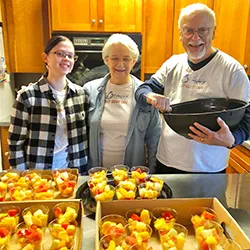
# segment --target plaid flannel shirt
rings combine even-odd
[[[46,78],[42,77],[39,81],[29,87],[22,93],[18,95],[14,104],[11,116],[11,123],[9,129],[9,135],[8,139],[10,155],[9,158],[10,165],[14,168],[24,165],[26,169],[52,169],[52,164],[54,151],[57,122],[57,114],[56,103]],[[64,106],[66,114],[68,139],[69,144],[68,149],[70,167],[78,168],[80,173],[85,173],[87,168],[88,156],[87,125],[87,119],[89,104],[89,99],[83,88],[67,80],[68,84],[68,90]]]

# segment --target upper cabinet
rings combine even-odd
[[[145,8],[144,23],[143,45],[143,53],[144,73],[153,73],[157,71],[166,59],[170,57],[172,53],[172,44],[173,22],[173,15],[174,1],[170,0],[162,1],[146,0]]]
[[[7,68],[8,72],[33,72],[38,73],[44,71],[44,64],[42,60],[41,55],[43,51],[43,29],[42,6],[42,0],[5,0],[1,2],[1,6],[3,27],[3,31],[5,54]]]
[[[216,14],[216,21],[217,25],[216,30],[215,37],[213,45],[224,52],[230,55],[239,61],[243,65],[248,69],[247,73],[250,74],[250,18],[250,1],[240,0],[237,1],[233,0],[224,1],[220,0],[214,0],[214,10]]]
[[[50,8],[51,30],[54,31],[77,31],[81,32],[85,31],[102,32],[142,32],[142,4],[143,0],[100,0],[70,0],[72,1],[64,0],[50,0],[49,3]]]

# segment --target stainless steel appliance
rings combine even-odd
[[[104,63],[102,59],[102,49],[109,36],[113,33],[68,33],[54,32],[51,36],[62,35],[68,37],[73,43],[75,47],[76,53],[78,55],[78,59],[75,63],[74,69],[72,71],[68,76],[70,80],[81,86],[83,86],[86,82],[102,77],[108,73],[108,68]],[[142,45],[142,35],[138,33],[127,33],[135,42],[137,45],[141,53]],[[139,59],[133,68],[131,72],[135,76],[140,79],[141,77],[141,57]]]

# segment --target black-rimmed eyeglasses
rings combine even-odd
[[[56,54],[54,55],[58,58],[62,58],[60,59],[65,58],[67,57],[69,60],[74,60],[75,62],[78,58],[78,56],[72,53],[63,51],[56,51],[52,52],[49,53]]]

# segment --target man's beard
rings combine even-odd
[[[194,53],[189,50],[187,50],[188,57],[191,61],[194,60],[199,60],[205,56],[206,52],[205,46],[202,51],[198,53]]]

